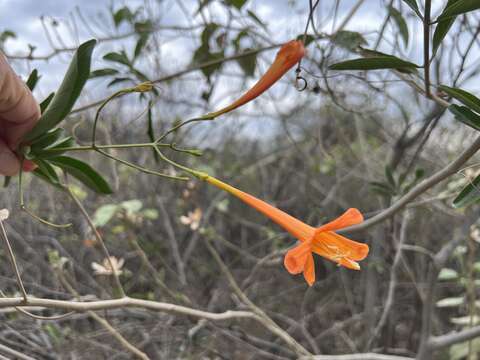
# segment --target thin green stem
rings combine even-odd
[[[121,159],[109,154],[106,152],[100,149],[96,149],[97,152],[111,159],[133,168],[139,171],[149,174],[158,176],[169,179],[186,181],[190,178],[186,177],[182,177],[170,175],[162,173],[149,169],[140,166],[132,163],[128,161]],[[156,149],[156,146],[152,148]]]
[[[154,148],[156,153],[158,154],[160,158],[171,165],[184,171],[202,180],[208,177],[208,174],[207,174],[203,172],[192,169],[178,163],[168,158],[161,152],[159,148],[155,146]]]
[[[22,158],[21,161],[20,169],[19,174],[19,188],[20,206],[21,210],[25,212],[30,216],[36,220],[46,225],[57,228],[66,228],[71,226],[72,224],[71,223],[63,224],[56,224],[46,220],[35,214],[30,210],[26,207],[24,200],[23,179],[23,168],[24,158]]]
[[[156,144],[158,143],[136,143],[134,144],[121,144],[101,145],[97,145],[77,146],[57,148],[48,149],[44,150],[45,154],[52,153],[59,153],[71,151],[90,151],[100,149],[104,150],[109,149],[120,149],[141,148],[158,146],[160,147],[169,148],[175,151],[185,153],[196,156],[198,156],[201,154],[199,150],[193,149],[186,149],[177,147],[175,143],[168,144],[164,143]]]
[[[180,128],[190,123],[204,121],[210,121],[215,119],[206,115],[205,116],[194,118],[184,121],[173,127],[166,132],[158,138],[155,142],[156,144],[160,143],[163,139]]]
[[[112,100],[117,97],[125,94],[130,93],[135,91],[134,88],[126,88],[128,89],[123,89],[118,91],[111,95],[101,104],[97,110],[94,120],[92,132],[92,141],[91,139],[92,147],[95,148],[96,146],[96,132],[98,120],[101,112],[106,105]]]

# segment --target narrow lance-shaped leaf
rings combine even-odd
[[[459,106],[454,104],[449,106],[449,110],[455,115],[455,119],[456,119],[473,128],[478,131],[480,131],[480,115],[478,115],[465,106]]]
[[[456,208],[464,207],[474,203],[480,200],[480,174],[462,190],[459,195],[455,198],[452,205]]]
[[[34,142],[32,142],[30,146],[31,146],[32,151],[35,150],[39,150],[44,148],[52,144],[59,139],[60,139],[63,134],[63,129],[59,128],[50,131],[37,138]]]
[[[56,185],[60,184],[60,181],[57,174],[52,166],[47,162],[41,159],[37,159],[33,162],[39,167],[36,169],[37,175],[38,175],[48,182],[54,185]]]
[[[400,12],[396,9],[390,5],[389,10],[389,11],[399,30],[401,36],[404,42],[405,46],[408,46],[409,38],[409,33],[407,24],[404,18]]]
[[[51,163],[59,167],[75,178],[94,191],[98,193],[105,194],[110,194],[113,192],[110,186],[104,178],[96,171],[92,167],[86,163],[77,159],[65,156],[59,156],[50,159]]]
[[[111,68],[102,68],[104,69],[99,69],[91,72],[89,77],[90,79],[93,78],[101,77],[118,74],[118,70]]]
[[[480,0],[459,0],[454,3],[446,7],[446,8],[438,18],[438,22],[439,21],[469,12],[480,9]]]
[[[37,69],[34,69],[30,74],[26,82],[27,87],[32,91],[33,91],[37,84],[39,79],[40,79]]]
[[[48,106],[33,129],[25,136],[24,141],[29,142],[54,127],[64,119],[68,115],[80,94],[89,76],[90,72],[91,57],[93,49],[97,40],[91,40],[81,44],[73,57],[62,83]]]
[[[379,56],[375,57],[365,58],[360,58],[346,61],[334,64],[329,67],[332,70],[367,70],[390,69],[414,69],[418,67],[416,64],[397,58],[393,56]]]
[[[438,22],[435,29],[432,42],[432,52],[434,55],[437,51],[441,43],[447,34],[454,22],[456,17],[451,17],[444,20]],[[444,10],[444,11],[451,5],[457,2],[459,0],[449,0]]]
[[[155,133],[153,125],[153,111],[152,109],[153,105],[153,101],[149,101],[148,107],[147,118],[147,123],[148,121],[147,128],[147,134],[149,139],[152,144],[155,140]],[[154,156],[155,159],[158,163],[159,159],[159,156],[155,149],[152,149]]]
[[[439,89],[457,100],[461,102],[468,107],[476,112],[480,113],[480,99],[474,95],[464,90],[441,85]]]
[[[421,18],[423,17],[422,14],[421,14],[417,3],[416,0],[402,0]]]
[[[56,93],[52,92],[41,102],[39,106],[40,106],[41,114],[43,114],[48,106],[52,100],[55,94]]]

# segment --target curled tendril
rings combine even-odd
[[[302,69],[301,68],[300,63],[299,65],[295,71],[296,73],[296,75],[295,86],[298,92],[304,91],[307,88],[308,84],[306,79],[300,75]]]
[[[300,76],[297,76],[296,79],[295,86],[297,90],[297,91],[301,92],[305,90],[306,89],[308,85],[307,81],[304,77]]]

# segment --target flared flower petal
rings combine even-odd
[[[311,252],[308,255],[304,268],[303,274],[304,278],[310,287],[314,284],[315,280],[315,268],[313,256]]]
[[[334,231],[363,222],[363,216],[358,209],[354,208],[349,208],[346,212],[336,219],[332,221],[317,228],[317,232],[330,231]]]
[[[309,242],[304,242],[289,250],[286,254],[284,260],[284,265],[287,270],[292,274],[298,274],[304,271],[308,258],[312,256],[311,253],[311,247]]]
[[[316,234],[311,244],[312,252],[335,262],[350,269],[359,270],[360,268],[356,262],[364,259],[368,255],[369,249],[368,245],[354,241],[333,232],[321,232]]]
[[[236,101],[222,109],[205,115],[204,118],[208,119],[212,119],[218,116],[231,111],[251,101],[263,93],[282,77],[288,70],[298,63],[305,53],[305,49],[302,41],[296,40],[292,40],[281,47],[273,63],[267,71],[254,86]]]

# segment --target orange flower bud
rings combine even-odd
[[[231,111],[247,103],[260,95],[275,83],[290,69],[296,64],[298,63],[305,53],[305,49],[302,41],[298,40],[292,40],[282,46],[277,54],[273,63],[267,71],[253,87],[237,100],[228,106],[218,111],[206,114],[203,118],[208,119],[212,119],[218,116]]]

